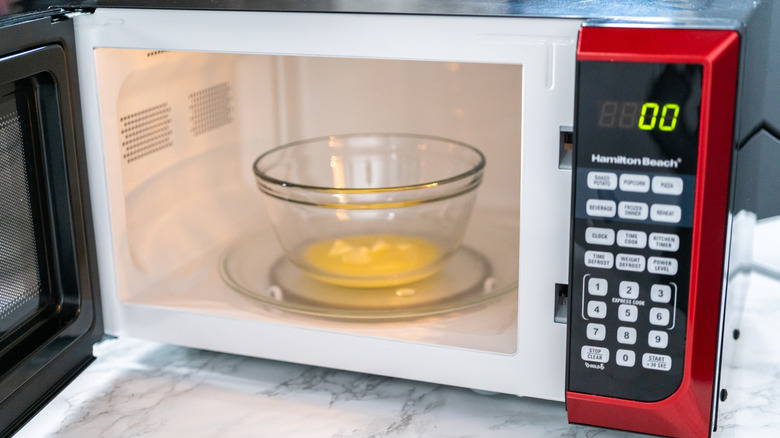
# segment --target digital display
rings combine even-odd
[[[637,129],[648,131],[656,129],[661,131],[670,132],[675,130],[680,112],[680,105],[675,103],[642,102],[638,101],[617,101],[611,100],[601,103],[600,108],[598,122],[599,127],[604,128]]]
[[[698,150],[699,123],[701,99],[702,73],[701,65],[688,64],[585,61],[579,63],[579,77],[578,114],[575,150],[579,150],[579,166],[599,165],[603,162],[593,159],[594,152],[601,157],[615,157],[615,159],[650,163],[674,161],[678,163],[677,169],[683,173],[695,174]],[[642,166],[647,171],[654,171],[654,166]]]

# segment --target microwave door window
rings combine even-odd
[[[37,191],[31,183],[34,172],[34,159],[29,152],[30,148],[25,146],[31,142],[28,114],[24,109],[27,103],[12,96],[0,102],[0,343],[46,307],[48,299],[45,292],[45,282],[41,274],[41,255],[39,237],[41,233],[40,214],[37,207]]]

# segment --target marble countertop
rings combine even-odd
[[[17,438],[64,437],[348,437],[406,437],[427,436],[450,437],[626,437],[638,435],[568,424],[564,404],[505,395],[484,395],[465,389],[231,355],[123,338],[107,340],[95,346],[96,361],[17,434]],[[780,327],[780,282],[754,273],[743,321],[736,359],[728,385],[729,399],[721,405],[720,433],[727,437],[776,437],[780,428],[780,343],[776,342]]]

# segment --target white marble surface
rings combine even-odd
[[[633,434],[567,424],[564,404],[504,395],[483,395],[464,389],[183,348],[132,339],[114,339],[95,346],[97,360],[19,433],[16,438],[65,437],[488,437],[627,437]],[[777,437],[780,429],[780,282],[754,275],[738,343],[737,359],[728,386],[730,397],[722,406],[721,435],[727,437]]]

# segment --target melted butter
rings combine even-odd
[[[366,288],[391,286],[419,280],[433,274],[437,268],[435,263],[440,257],[440,248],[431,241],[416,237],[383,234],[355,236],[320,241],[311,245],[305,250],[304,257],[309,264],[321,272],[313,276],[325,282],[344,286]]]

